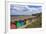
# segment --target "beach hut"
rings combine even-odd
[[[24,20],[19,20],[19,22],[21,25],[22,27],[24,24]]]
[[[11,23],[10,26],[11,29],[16,29],[16,27],[15,22],[13,23]]]
[[[26,25],[30,24],[29,23],[29,20],[27,18],[26,20]]]
[[[16,23],[17,28],[21,26],[20,22],[19,21],[15,21]]]

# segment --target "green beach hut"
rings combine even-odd
[[[16,26],[17,28],[21,26],[22,25],[18,22],[20,21],[14,21],[16,22]]]

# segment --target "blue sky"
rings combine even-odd
[[[31,5],[16,5],[12,4],[14,5],[10,5],[10,14],[13,15],[32,15],[32,14],[41,12],[42,10],[41,6]]]

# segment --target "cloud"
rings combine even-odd
[[[27,5],[14,5],[12,6],[11,7],[11,12],[10,10],[11,15],[32,15],[30,14],[41,12],[41,7],[33,6],[30,5],[30,7]]]

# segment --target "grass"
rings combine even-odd
[[[42,26],[41,19],[41,17],[42,19],[41,14],[37,14],[39,15],[35,15],[38,17],[35,19],[38,19],[33,22],[31,23],[33,24],[28,25],[27,28],[38,28]]]

